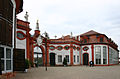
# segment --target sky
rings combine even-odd
[[[57,38],[58,38],[62,36],[68,35],[72,32],[74,36],[82,34],[91,30],[98,31],[96,32],[102,33],[106,35],[110,38],[112,38],[113,41],[118,44],[120,51],[120,0],[22,0],[24,1],[23,8],[23,12],[17,15],[18,18],[25,21],[24,16],[26,12],[27,11],[29,15],[29,19],[28,20],[30,23],[30,28],[32,29],[31,34],[33,34],[36,27],[36,23],[38,19],[39,21],[39,28],[41,32],[41,34],[45,32],[46,31],[49,35],[50,38],[56,38],[54,37],[56,34]]]

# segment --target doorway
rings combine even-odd
[[[34,63],[36,67],[41,66],[43,66],[43,53],[41,48],[39,47],[35,47],[34,50]]]
[[[83,56],[83,65],[88,65],[89,63],[88,55],[89,57],[88,53],[84,53]]]
[[[55,53],[50,53],[50,66],[55,66]]]

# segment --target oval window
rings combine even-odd
[[[69,49],[69,46],[65,46],[64,49],[67,50]]]
[[[17,38],[21,40],[25,39],[25,34],[23,32],[19,31],[17,31]]]
[[[84,48],[83,46],[83,50],[86,51],[89,49],[89,48],[85,46]]]
[[[58,50],[62,50],[64,48],[62,46],[58,46],[57,48]]]
[[[50,50],[54,50],[56,48],[54,46],[50,46],[49,48]]]

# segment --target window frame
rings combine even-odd
[[[64,56],[66,57],[68,64],[70,62],[69,57],[69,55]]]
[[[13,48],[11,47],[6,46],[2,45],[0,45],[0,48],[1,46],[4,50],[4,58],[1,58],[1,61],[4,61],[4,70],[2,70],[3,75],[5,73],[12,72],[13,70]],[[9,70],[7,70],[7,65],[6,67],[7,63],[7,60],[11,60],[11,69]],[[6,55],[7,51],[5,50],[10,49],[11,51],[11,58],[7,58]]]
[[[58,63],[62,63],[62,55],[58,55]],[[61,57],[61,58],[60,59],[60,57]]]
[[[17,39],[22,40],[24,40],[26,37],[25,33],[24,33],[21,31],[17,31]],[[18,37],[18,33],[22,34],[23,36],[23,38]]]
[[[101,59],[103,59],[101,58],[101,46],[95,46],[95,60],[96,62],[95,62],[97,65],[100,65],[101,64]],[[97,54],[100,54],[100,58],[98,58],[96,57]],[[99,49],[96,48],[99,47]],[[100,50],[99,52],[98,50]],[[97,63],[98,62],[98,63]]]

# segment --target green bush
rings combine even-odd
[[[34,67],[34,65],[32,61],[30,61],[30,66],[33,67]]]
[[[30,61],[27,59],[25,59],[25,68],[28,69],[30,65]]]

